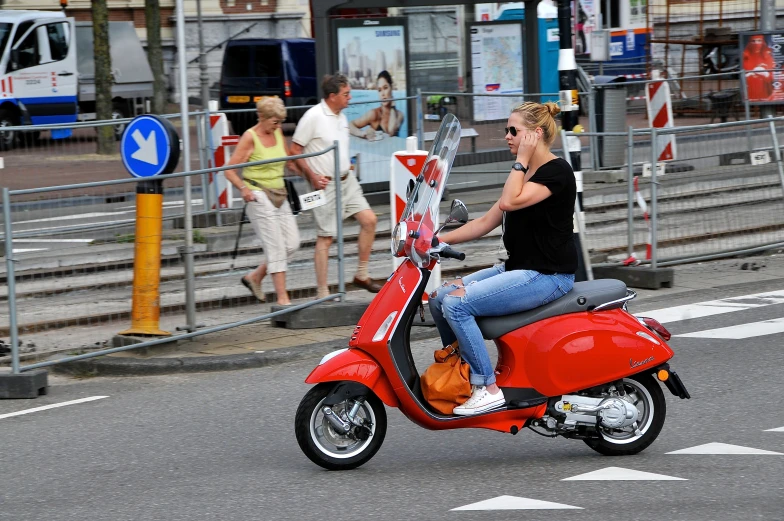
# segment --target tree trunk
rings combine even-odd
[[[97,120],[111,120],[112,108],[112,86],[113,82],[111,64],[107,0],[92,0],[92,7],[94,59],[95,69],[96,113]],[[97,127],[97,154],[108,155],[115,153],[116,147],[113,125]]]
[[[162,114],[166,112],[166,93],[161,36],[160,7],[159,0],[145,0],[145,12],[147,35],[147,45],[148,61],[152,69],[153,77],[154,94],[152,100],[151,112],[155,114]]]

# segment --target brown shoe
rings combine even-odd
[[[242,276],[241,282],[261,303],[266,302],[266,300],[263,290],[262,292],[261,284],[253,282]]]
[[[360,279],[355,276],[353,280],[353,284],[358,287],[366,290],[372,293],[378,293],[382,286],[376,283],[370,278],[364,280]]]

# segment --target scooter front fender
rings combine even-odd
[[[349,381],[357,382],[371,389],[388,407],[399,407],[399,401],[387,377],[378,363],[366,353],[358,349],[344,349],[326,355],[315,369],[310,373],[304,382],[311,384],[326,382]]]

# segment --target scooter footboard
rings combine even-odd
[[[372,390],[385,405],[392,407],[399,407],[399,401],[387,377],[377,362],[366,353],[358,349],[343,349],[324,356],[318,366],[310,373],[305,382],[311,384],[326,382],[348,381],[360,383]]]

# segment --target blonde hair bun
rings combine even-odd
[[[557,103],[553,102],[547,102],[543,104],[547,109],[549,113],[553,118],[557,116],[561,111],[561,110]]]

